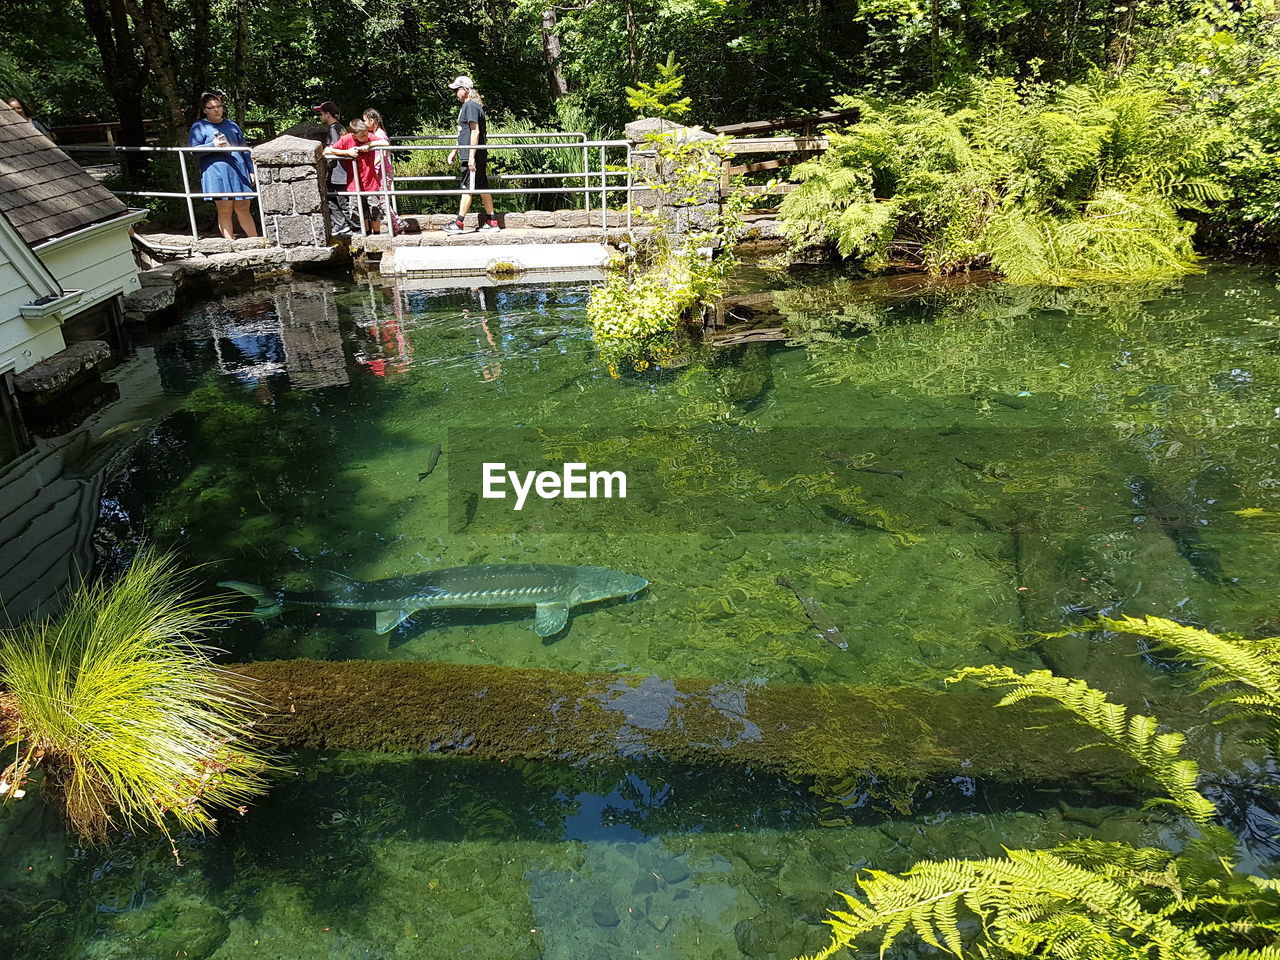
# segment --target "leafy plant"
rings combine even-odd
[[[1080,721],[1102,734],[1106,744],[1130,756],[1168,795],[1155,802],[1171,803],[1197,824],[1208,824],[1217,813],[1214,805],[1194,788],[1200,772],[1195,762],[1181,757],[1186,738],[1178,732],[1158,733],[1158,723],[1153,717],[1128,713],[1125,707],[1108,700],[1105,695],[1081,680],[1059,677],[1044,669],[1021,675],[1009,667],[988,666],[966,667],[948,681],[972,680],[986,687],[1009,689],[998,705],[1004,706],[1036,698],[1048,699],[1069,711]]]
[[[645,177],[646,186],[660,198],[658,212],[646,215],[654,228],[632,264],[594,289],[586,312],[605,363],[615,375],[623,361],[641,369],[675,354],[674,337],[682,323],[716,301],[735,262],[734,246],[741,233],[746,198],[738,192],[719,200],[720,161],[725,138],[695,139],[682,128],[649,135],[648,140],[657,147],[652,171]],[[720,200],[714,214],[704,211],[708,201]],[[689,213],[697,213],[702,219],[690,223]],[[671,236],[678,231],[678,243]]]
[[[684,83],[681,67],[675,60],[675,52],[670,52],[665,64],[657,64],[658,78],[655,83],[639,82],[636,87],[626,87],[627,102],[639,117],[651,117],[669,120],[677,120],[689,112],[692,100],[688,97],[678,97]]]
[[[1181,115],[1167,95],[1133,79],[1095,79],[1056,91],[1037,87],[1022,93],[1010,78],[974,82],[962,93],[943,93],[889,106],[853,97],[837,98],[841,106],[859,108],[860,123],[830,134],[828,153],[796,168],[802,184],[781,203],[784,231],[796,245],[831,242],[842,256],[863,258],[875,270],[903,261],[939,274],[991,265],[1015,282],[1068,284],[1089,280],[1169,277],[1195,270],[1191,223],[1181,216],[1226,196],[1214,164],[1223,151],[1224,132],[1209,120]]]
[[[1139,763],[1169,794],[1162,801],[1183,812],[1197,828],[1197,834],[1171,850],[1080,840],[1046,850],[1007,850],[1004,857],[920,862],[901,875],[868,869],[858,880],[858,893],[840,893],[848,909],[832,911],[830,945],[805,960],[824,960],[868,937],[878,937],[882,956],[908,931],[935,948],[960,957],[1013,958],[1211,960],[1274,960],[1280,929],[1280,881],[1245,874],[1235,869],[1235,836],[1213,822],[1214,806],[1195,789],[1196,767],[1180,755],[1184,739],[1178,734],[1158,734],[1154,718],[1132,715],[1083,683],[1039,671],[1023,676],[1005,667],[965,668],[951,680],[973,679],[987,686],[1008,689],[1001,706],[1037,697],[1054,701]],[[1273,641],[1250,641],[1216,635],[1158,618],[1125,618],[1099,620],[1090,627],[1138,634],[1197,659],[1207,675],[1201,689],[1231,684],[1246,687],[1246,693],[1229,693],[1217,699],[1248,718],[1266,720],[1273,737],[1280,726],[1280,665]]]
[[[87,841],[102,841],[115,826],[135,830],[153,826],[172,841],[171,825],[199,832],[215,827],[214,807],[240,805],[265,789],[266,760],[261,736],[251,731],[260,710],[241,680],[213,666],[211,649],[198,639],[227,616],[215,602],[190,596],[174,559],[147,547],[116,583],[83,585],[57,621],[28,624],[9,633],[0,644],[0,677],[9,716],[4,733],[15,760],[0,774],[0,794],[16,798],[37,767],[43,772],[46,789],[57,797],[73,830]]]

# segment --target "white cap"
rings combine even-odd
[[[454,90],[461,88],[473,88],[474,84],[471,78],[465,75],[460,75],[449,85],[449,89]]]

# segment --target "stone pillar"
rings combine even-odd
[[[328,247],[330,240],[330,225],[325,200],[326,174],[322,145],[314,140],[285,135],[255,147],[252,152],[266,236],[272,244],[285,248],[308,247]]]
[[[692,189],[677,187],[672,163],[661,158],[655,136],[664,135],[681,144],[715,139],[714,135],[696,127],[688,127],[669,121],[651,118],[641,118],[624,126],[626,138],[631,141],[636,183],[644,185],[633,191],[634,204],[640,209],[642,218],[654,218],[665,229],[678,236],[711,230],[720,213],[720,173],[723,157],[720,153],[708,150],[706,154],[707,174],[706,182]]]

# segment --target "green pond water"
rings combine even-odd
[[[789,339],[691,351],[679,366],[613,377],[600,364],[585,324],[586,283],[451,290],[300,279],[214,297],[140,343],[128,376],[160,383],[122,468],[107,480],[94,542],[107,570],[125,561],[143,537],[175,548],[208,588],[225,579],[339,596],[350,584],[484,562],[598,565],[648,579],[641,594],[575,609],[566,630],[545,639],[532,632],[532,609],[426,611],[379,635],[371,613],[286,608],[282,618],[237,621],[217,638],[231,659],[388,659],[712,680],[745,692],[763,684],[939,687],[959,666],[998,663],[1072,673],[1177,722],[1193,723],[1201,706],[1184,676],[1128,640],[1102,636],[1033,644],[1025,636],[1103,613],[1157,614],[1253,636],[1280,631],[1276,594],[1280,551],[1280,290],[1274,270],[1219,266],[1175,285],[1058,291],[981,285],[913,288],[819,274],[781,279],[744,267],[739,284],[760,316],[785,318]],[[1133,796],[1103,796],[1053,783],[973,780],[962,767],[917,788],[909,806],[864,783],[842,789],[749,769],[690,766],[622,750],[611,763],[490,762],[443,756],[306,755],[247,816],[229,815],[218,838],[182,840],[179,868],[163,843],[131,837],[105,850],[78,851],[36,803],[0,808],[0,939],[35,957],[478,957],[791,957],[825,942],[821,918],[861,865],[898,869],[921,857],[968,855],[1077,835],[1158,843],[1168,825]],[[504,501],[481,498],[480,464],[491,459],[525,471],[573,461],[628,474],[627,499]],[[1193,728],[1193,744],[1232,823],[1254,842],[1245,858],[1271,858],[1269,814],[1250,788],[1250,760],[1231,739]],[[819,637],[784,577],[839,627],[843,647]]]

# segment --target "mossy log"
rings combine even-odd
[[[1130,760],[1109,750],[1076,751],[1090,738],[1065,718],[1018,706],[997,709],[990,695],[906,688],[766,685],[419,662],[289,660],[235,665],[233,671],[256,680],[255,693],[274,708],[270,727],[285,748],[459,753],[486,758],[583,761],[647,755],[682,763],[748,766],[797,776],[840,777],[863,773],[906,781],[969,776],[1005,782],[1080,783],[1132,788],[1142,781]]]

